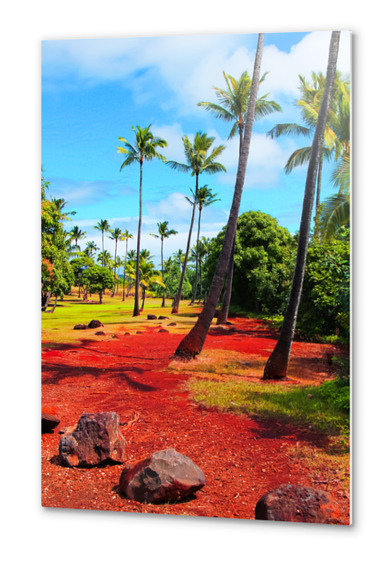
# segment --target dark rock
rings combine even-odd
[[[170,323],[169,322],[168,326],[174,326],[178,325],[174,322]]]
[[[163,316],[159,316],[158,319],[159,320],[169,319],[169,317]]]
[[[152,314],[148,314],[147,317],[148,320],[156,320],[157,318],[157,316]]]
[[[206,483],[205,477],[201,469],[192,462],[190,458],[180,454],[173,449],[168,449],[156,452],[150,456],[124,469],[121,475],[119,485],[120,490],[126,497],[140,502],[159,503],[170,501],[176,501],[201,489]]]
[[[158,332],[161,333],[168,333],[170,332],[166,329],[162,328],[163,329],[159,329]]]
[[[126,442],[120,431],[120,418],[115,412],[105,412],[94,414],[82,414],[76,426],[71,427],[67,431],[61,438],[59,445],[59,455],[61,463],[69,467],[84,467],[95,466],[111,462],[120,463],[124,462],[126,458],[125,452]]]
[[[111,337],[113,338],[111,339],[119,339],[119,337],[115,334],[114,333]]]
[[[98,320],[92,320],[88,325],[89,328],[94,329],[105,326]]]
[[[56,427],[58,426],[60,422],[59,418],[43,410],[42,409],[41,421],[42,425],[41,429],[42,433],[50,432],[51,431]]]
[[[136,334],[142,334],[142,331],[137,331]]]
[[[76,330],[84,330],[88,329],[88,326],[84,324],[79,324],[75,325],[73,329]]]
[[[95,335],[99,336],[103,336],[106,334],[102,331],[99,331],[95,333]]]
[[[256,505],[255,512],[255,520],[263,520],[333,524],[342,524],[341,520],[342,514],[339,507],[329,495],[322,491],[302,486],[289,485],[282,485],[262,496]]]
[[[124,336],[128,336],[131,334],[127,332],[126,333],[125,331]]]

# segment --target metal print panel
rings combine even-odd
[[[41,193],[42,229],[42,506],[50,507],[345,525],[350,525],[350,99],[350,32],[316,32],[43,41],[42,46],[42,170]]]

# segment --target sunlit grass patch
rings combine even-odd
[[[216,407],[221,410],[227,410],[257,416],[263,419],[274,419],[278,421],[293,424],[325,433],[329,435],[338,435],[349,431],[349,417],[333,405],[329,403],[316,392],[317,387],[313,386],[286,385],[235,380],[225,381],[206,380],[202,378],[193,377],[187,383],[192,399],[208,407]]]
[[[189,362],[183,362],[180,360],[172,360],[168,368],[173,371],[182,372],[202,377],[216,379],[241,377],[257,379],[262,377],[266,359],[261,358],[256,355],[243,354],[235,351],[216,349],[212,349],[202,353],[193,360]]]

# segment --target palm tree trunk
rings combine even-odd
[[[196,175],[196,183],[195,200],[194,200],[192,216],[189,232],[186,251],[185,258],[182,268],[181,279],[177,295],[176,297],[171,314],[175,314],[179,312],[179,306],[181,298],[183,284],[190,247],[190,244],[195,215],[196,204],[198,193],[198,172]]]
[[[99,304],[102,304],[102,300],[103,296],[102,290],[100,293],[99,291]]]
[[[292,285],[289,298],[279,339],[265,367],[263,379],[281,379],[287,376],[289,359],[293,340],[304,277],[309,235],[317,173],[323,145],[326,122],[331,100],[336,69],[339,45],[340,31],[332,32],[324,93],[314,136],[310,161],[308,167],[300,227],[297,255]]]
[[[123,296],[122,301],[125,301],[125,288],[126,270],[126,263],[127,255],[128,239],[126,239],[126,250],[125,254],[124,271],[123,289]]]
[[[115,263],[114,270],[115,280],[116,278],[116,274],[117,266],[116,268],[117,252],[117,246],[118,240],[116,240],[115,251]],[[114,286],[113,292],[111,296],[112,297],[114,297],[115,293],[116,282],[115,281]]]
[[[163,259],[163,237],[161,237],[161,257],[162,275],[162,283],[164,280],[164,276]],[[165,307],[165,294],[163,290],[162,304],[161,307]]]
[[[140,315],[139,308],[139,272],[140,250],[141,227],[142,217],[142,168],[144,162],[140,161],[140,177],[139,200],[139,222],[138,229],[137,248],[136,271],[135,291],[134,306],[133,317]]]
[[[199,272],[200,286],[200,290],[199,299],[198,303],[200,303],[202,298],[202,279],[201,266],[202,264],[200,259],[199,261]]]
[[[228,267],[226,285],[221,308],[220,313],[217,319],[217,325],[227,324],[226,323],[228,319],[229,308],[232,290],[232,286],[234,267],[234,257],[235,241],[236,237],[235,236],[233,243],[231,254]]]
[[[102,230],[102,267],[105,267],[105,262],[104,257],[105,259],[104,250],[104,230]]]
[[[201,214],[201,210],[199,207],[199,211],[198,228],[197,234],[196,255],[196,262],[195,279],[195,283],[194,290],[191,302],[190,304],[194,304],[196,297],[197,290],[198,272],[198,263],[199,243],[200,230]]]
[[[230,212],[222,249],[215,272],[207,300],[197,321],[192,329],[181,342],[175,352],[175,356],[189,359],[193,358],[201,352],[204,343],[216,309],[217,304],[222,288],[231,253],[236,230],[239,210],[244,183],[254,118],[256,100],[257,96],[261,62],[264,44],[264,34],[259,34],[252,81],[243,146],[239,161],[233,200]]]
[[[57,301],[58,297],[56,295],[55,297],[55,301],[52,309],[48,311],[44,311],[47,313],[53,313],[55,310],[57,305]]]
[[[320,203],[321,183],[322,177],[323,157],[323,153],[322,153],[319,160],[318,175],[317,184],[316,203],[316,214],[317,214]]]

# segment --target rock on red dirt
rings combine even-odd
[[[64,466],[73,467],[86,467],[100,465],[107,462],[124,462],[126,458],[125,454],[126,442],[120,431],[119,416],[114,412],[104,412],[95,414],[82,414],[76,426],[68,429],[61,439],[59,445],[59,460]]]
[[[156,503],[176,501],[194,493],[205,486],[206,482],[205,477],[201,469],[193,463],[191,459],[179,453],[173,449],[168,449],[155,452],[150,456],[124,469],[121,475],[119,486],[120,490],[127,498],[141,502]]]
[[[342,524],[343,515],[338,505],[331,496],[322,491],[303,486],[297,486],[289,484],[280,486],[264,495],[258,502],[255,509],[255,519],[262,520],[316,523],[327,524]]]

